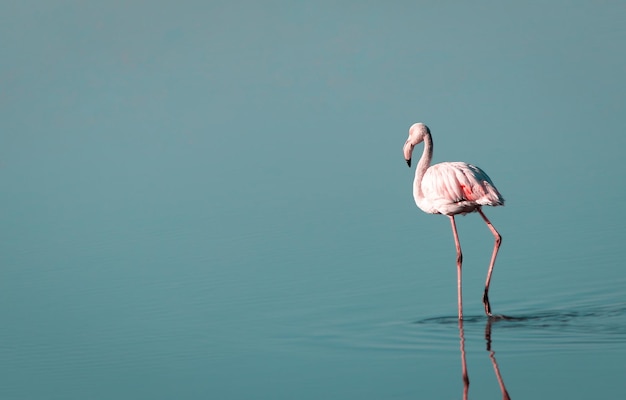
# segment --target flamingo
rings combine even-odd
[[[463,317],[462,306],[462,262],[463,258],[455,221],[455,215],[476,212],[480,214],[495,238],[494,246],[488,270],[482,302],[487,316],[492,317],[488,294],[491,278],[502,237],[487,217],[482,210],[482,206],[499,206],[504,205],[504,199],[496,188],[487,174],[481,169],[473,165],[463,162],[445,162],[431,165],[433,150],[433,144],[430,130],[424,123],[415,123],[410,127],[408,138],[403,147],[404,158],[410,168],[414,147],[424,141],[424,148],[423,153],[416,167],[413,189],[413,196],[418,207],[426,213],[447,215],[450,220],[456,248],[458,307],[458,317],[461,321]]]

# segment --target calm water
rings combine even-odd
[[[357,399],[471,398],[500,399],[504,385],[512,399],[567,399],[620,398],[626,390],[626,274],[624,270],[626,217],[620,212],[626,193],[623,169],[626,45],[625,8],[621,4],[556,2],[524,5],[378,5],[374,2],[323,3],[259,2],[108,3],[32,1],[0,4],[0,259],[0,397],[4,399]],[[428,122],[435,142],[435,161],[467,160],[485,169],[508,201],[506,207],[484,210],[504,237],[489,294],[494,312],[512,317],[489,322],[483,315],[480,297],[494,238],[477,214],[457,218],[464,258],[465,321],[461,327],[456,319],[456,276],[454,246],[447,218],[424,214],[413,205],[411,187],[414,170],[406,167],[401,152],[411,122]],[[464,356],[470,383],[466,388],[461,375]]]

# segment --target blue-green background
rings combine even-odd
[[[626,344],[625,200],[626,6],[620,1],[437,2],[433,1],[9,1],[0,2],[0,397],[4,399],[301,399],[460,398],[462,394],[454,246],[447,218],[423,214],[412,201],[412,174],[400,153],[410,125],[420,120],[431,127],[435,145],[434,161],[467,161],[484,168],[507,200],[507,207],[484,210],[504,237],[490,295],[494,311],[520,318],[493,324],[492,347],[512,399],[580,399],[620,397],[625,392]],[[502,398],[486,345],[480,296],[494,238],[477,215],[457,218],[464,254],[465,335],[471,398]]]

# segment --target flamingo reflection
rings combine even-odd
[[[485,330],[486,350],[488,351],[490,360],[491,360],[502,395],[503,400],[510,400],[510,397],[506,388],[499,368],[495,356],[495,352],[491,346],[491,337],[493,318],[488,318]],[[465,342],[463,324],[463,320],[459,320],[459,327],[460,345],[462,369],[463,389],[463,400],[468,400],[469,384],[470,383],[468,374],[465,347]]]

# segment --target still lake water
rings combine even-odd
[[[352,5],[218,2],[190,7],[71,3],[20,3],[0,5],[2,46],[7,62],[1,67],[0,178],[0,399],[449,399],[500,399],[504,385],[512,399],[571,399],[618,398],[626,392],[626,275],[624,271],[626,220],[621,210],[626,194],[623,164],[626,44],[623,6],[553,3],[519,7],[412,5],[390,7],[356,2]],[[454,244],[447,218],[423,214],[413,203],[411,188],[414,169],[407,169],[401,151],[410,124],[419,120],[431,125],[435,162],[463,160],[485,168],[507,200],[507,206],[484,210],[504,238],[489,293],[493,310],[513,318],[489,322],[482,312],[481,295],[494,238],[477,214],[456,218],[464,254],[464,324],[456,320],[456,274]],[[462,357],[466,359],[469,389],[462,380]]]

